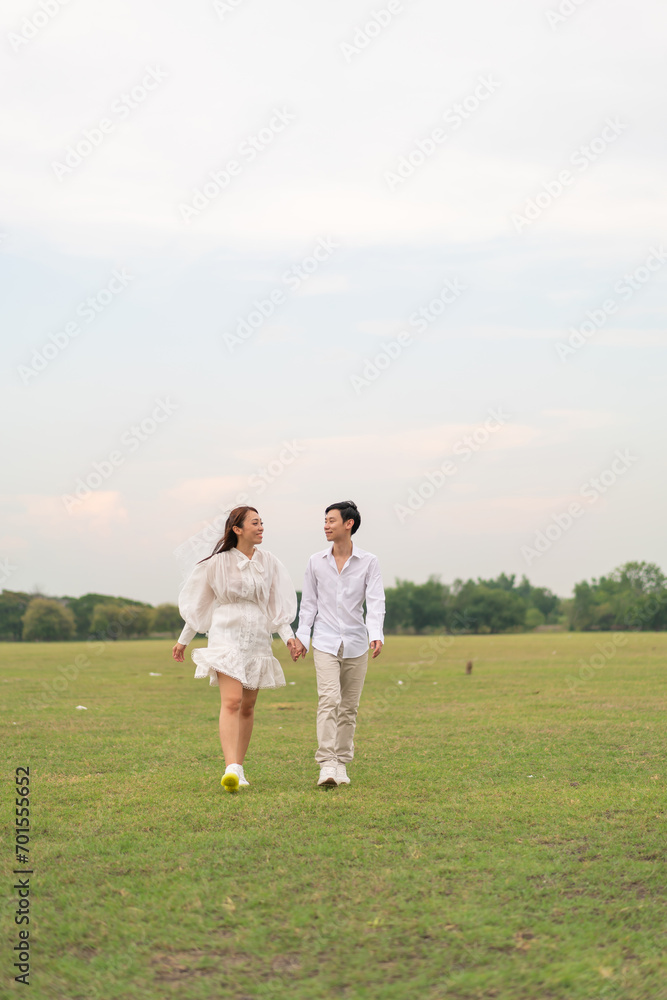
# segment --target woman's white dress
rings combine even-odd
[[[186,624],[179,638],[180,643],[187,645],[197,632],[208,634],[208,647],[193,650],[192,657],[196,665],[195,678],[209,677],[211,685],[217,684],[217,673],[223,673],[240,681],[246,689],[274,688],[286,685],[285,678],[279,662],[273,655],[271,645],[272,634],[277,632],[285,642],[294,636],[290,625],[296,618],[297,603],[295,589],[285,567],[269,552],[256,548],[251,560],[235,547],[198,563],[179,594],[179,611]]]

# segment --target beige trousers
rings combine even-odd
[[[348,763],[353,759],[354,751],[353,739],[356,726],[357,713],[368,664],[368,651],[359,656],[344,658],[342,643],[336,656],[313,648],[318,690],[317,731],[318,748],[314,758],[321,765],[330,762]]]

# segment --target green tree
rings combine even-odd
[[[502,573],[495,579],[484,580],[479,577],[478,583],[491,589],[498,589],[509,592],[513,591],[515,588],[515,574],[508,576],[504,573]]]
[[[408,633],[422,633],[435,630],[444,630],[447,623],[447,602],[449,594],[449,588],[441,582],[438,576],[432,576],[423,584],[416,584],[410,581],[396,579],[396,587],[386,589],[385,594],[386,611],[385,616],[385,628],[387,632]]]
[[[154,614],[154,610],[151,606],[145,605],[141,606],[131,605],[133,606],[125,605],[125,610],[131,616],[127,631],[127,634],[131,636],[147,636],[151,630]]]
[[[629,629],[641,631],[655,631],[667,629],[667,588],[657,594],[645,594],[636,599],[628,610],[624,620],[624,626]]]
[[[542,587],[534,587],[524,574],[520,583],[516,588],[516,592],[526,603],[529,607],[533,607],[540,611],[546,621],[555,621],[561,610],[560,606],[561,602],[557,595],[553,594],[548,588]]]
[[[299,619],[300,606],[302,597],[302,591],[296,591],[297,603],[297,609],[295,621],[291,623],[293,630],[295,634],[298,629]]]
[[[391,633],[409,633],[414,632],[413,604],[416,586],[413,582],[396,579],[394,588],[387,588],[385,592],[385,630]]]
[[[434,630],[443,630],[447,621],[447,600],[449,593],[449,588],[444,585],[437,576],[430,576],[426,582],[415,587],[412,596],[412,617],[416,633]]]
[[[571,627],[584,630],[600,630],[637,629],[641,630],[660,629],[667,627],[667,579],[656,564],[636,561],[625,563],[607,576],[577,583],[570,613]]]
[[[153,615],[152,626],[152,631],[161,632],[168,632],[175,638],[179,635],[183,627],[184,623],[177,606],[169,603],[164,603],[156,607]]]
[[[91,623],[94,610],[96,605],[113,599],[105,595],[90,593],[78,598],[66,597],[64,599],[74,614],[76,621],[78,639],[87,639],[91,633]]]
[[[152,623],[153,609],[149,606],[136,603],[129,604],[116,600],[107,600],[96,605],[93,611],[90,626],[92,634],[101,639],[114,641],[120,638],[128,638],[132,636],[148,634]]]
[[[23,641],[65,641],[74,637],[76,626],[75,619],[71,610],[58,601],[44,598],[38,597],[31,600],[23,616]]]
[[[95,608],[98,604],[108,603],[119,604],[123,606],[140,608],[149,606],[142,603],[125,598],[93,593],[88,593],[79,598],[68,597],[64,599],[75,615],[77,626],[77,639],[87,639],[93,633],[92,621]]]
[[[23,636],[23,617],[32,598],[29,594],[21,592],[13,592],[4,589],[0,595],[0,640],[7,641],[20,641]]]
[[[526,612],[524,622],[526,628],[530,629],[534,629],[544,624],[545,620],[544,614],[536,607],[529,607]]]
[[[631,590],[636,594],[658,593],[666,588],[667,579],[657,565],[653,563],[631,561],[614,570],[610,576],[610,580],[618,584],[622,590]]]
[[[585,580],[575,585],[574,590],[574,598],[571,605],[570,612],[570,623],[573,628],[577,630],[586,630],[590,628],[594,620],[595,600],[594,587]]]
[[[467,621],[469,630],[475,633],[494,633],[523,628],[526,610],[526,603],[516,592],[500,587],[490,587],[483,583],[469,580],[457,589],[452,608],[454,614]]]

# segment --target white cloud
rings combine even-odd
[[[638,328],[603,328],[586,342],[595,347],[630,347],[634,348],[645,347],[649,348],[658,347],[664,348],[667,343],[667,331],[663,329],[650,330]]]
[[[303,338],[302,333],[292,325],[284,323],[268,323],[263,326],[259,332],[259,339],[261,343],[276,344],[295,344],[301,342]]]
[[[452,453],[453,447],[483,426],[489,414],[482,414],[478,423],[444,424],[433,426],[416,427],[410,430],[356,435],[346,435],[305,439],[304,443],[314,468],[320,465],[334,466],[344,463],[347,471],[354,468],[358,474],[371,463],[384,468],[393,468],[397,477],[405,478],[411,470],[421,469],[429,464],[441,462]],[[527,447],[533,444],[541,433],[539,429],[525,424],[512,424],[511,420],[489,434],[479,451],[502,451]]]
[[[302,284],[299,290],[295,293],[296,297],[303,297],[325,295],[331,295],[335,293],[348,291],[350,288],[350,280],[348,276],[344,274],[323,274],[314,276]]]
[[[8,326],[21,359],[59,327],[86,293],[96,260],[127,265],[138,281],[120,310],[22,392],[14,373],[3,398],[12,428],[4,470],[17,495],[6,507],[8,531],[14,528],[26,586],[49,573],[55,593],[64,574],[70,591],[113,588],[167,599],[164,565],[176,540],[247,488],[251,475],[279,454],[280,442],[308,432],[307,453],[258,497],[296,574],[318,531],[322,500],[351,493],[369,512],[364,532],[403,578],[446,566],[453,539],[445,524],[436,524],[426,553],[394,544],[392,504],[482,421],[499,397],[516,416],[486,442],[469,477],[451,485],[447,524],[468,532],[461,554],[467,575],[485,575],[489,550],[503,551],[508,527],[561,503],[560,484],[576,483],[576,463],[591,468],[631,425],[647,455],[660,453],[661,382],[656,368],[630,380],[631,349],[663,345],[658,282],[623,306],[623,326],[600,330],[572,364],[558,363],[553,347],[628,267],[639,265],[667,222],[660,88],[667,11],[662,0],[644,0],[641,17],[621,0],[583,4],[559,30],[550,29],[543,12],[556,1],[484,0],[475,5],[409,4],[399,20],[347,65],[338,46],[368,14],[354,0],[336,0],[325,18],[312,0],[248,0],[221,22],[209,0],[194,8],[174,0],[104,4],[71,2],[19,54],[9,51],[0,72],[7,98],[0,112],[0,184],[13,195],[4,209],[2,253],[10,269]],[[123,493],[95,493],[68,516],[56,491],[105,452],[146,382],[182,401],[178,422],[121,471]],[[436,293],[441,274],[457,274],[468,284],[451,337],[435,325],[415,342],[398,378],[393,370],[356,398],[348,379],[379,338],[396,336],[413,310]],[[327,233],[342,248],[230,362],[218,333],[270,288]],[[60,183],[50,165],[157,62],[169,78]],[[495,73],[501,88],[394,192],[383,175],[473,89],[480,73]],[[629,124],[618,140],[520,235],[510,220],[615,113]],[[266,124],[274,106],[290,108],[296,118],[186,227],[177,208]],[[628,549],[641,537],[653,560],[667,552],[658,502],[640,519],[623,515],[621,491],[612,496],[616,535]],[[563,568],[561,578],[608,570],[609,531]],[[665,489],[662,466],[646,458],[639,500],[642,510]],[[15,0],[0,11],[4,37],[38,8],[27,0]],[[142,583],[130,555],[141,552]]]
[[[215,504],[224,498],[237,493],[247,487],[247,477],[239,475],[229,475],[190,479],[183,481],[167,491],[167,495],[181,505],[192,506]]]
[[[556,429],[561,433],[599,428],[614,425],[618,420],[611,411],[576,409],[546,409],[541,412],[545,417],[557,421]]]
[[[32,536],[44,539],[54,531],[67,535],[79,535],[89,533],[108,534],[113,526],[127,523],[129,515],[119,492],[114,491],[91,491],[80,499],[74,498],[66,507],[62,495],[22,494],[1,498],[6,509],[5,514],[6,521],[21,530],[28,531]]]

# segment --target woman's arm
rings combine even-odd
[[[184,652],[186,647],[196,634],[196,629],[186,623],[177,642],[172,649],[172,655],[174,659],[182,663],[184,659]]]
[[[191,575],[182,589],[179,596],[179,610],[185,624],[176,646],[186,646],[197,633],[206,633],[210,630],[213,611],[216,601],[216,596],[209,581],[214,567],[211,566],[212,560],[207,560],[196,565]]]
[[[277,632],[282,640],[287,644],[291,643],[295,645],[293,631],[290,624],[296,619],[297,603],[295,588],[285,567],[275,556],[271,556],[273,563],[273,569],[267,608],[268,616],[272,633]]]

